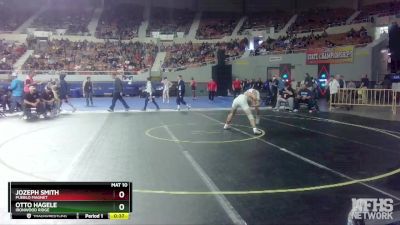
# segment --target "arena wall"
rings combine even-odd
[[[260,77],[264,80],[266,77],[268,67],[279,67],[280,64],[288,63],[293,65],[292,73],[292,77],[297,80],[303,80],[305,72],[314,76],[317,74],[318,66],[316,65],[306,65],[306,56],[303,52],[297,54],[275,55],[250,57],[238,60],[232,63],[232,71],[233,75],[241,78],[242,79],[257,79]],[[372,63],[372,59],[371,55],[372,51],[368,46],[364,48],[357,48],[355,51],[354,63],[350,64],[341,64],[331,65],[331,74],[340,74],[345,76],[347,80],[359,80],[362,75],[368,74],[372,80],[375,78],[376,71],[381,70],[381,65],[375,65],[373,71]],[[170,79],[175,80],[177,75],[182,75],[187,80],[193,77],[200,82],[207,82],[211,77],[212,65],[188,69],[181,71],[163,73],[163,76],[166,76]]]
[[[366,5],[375,4],[387,2],[391,2],[394,0],[360,0],[362,6]]]
[[[302,10],[311,8],[320,7],[340,8],[342,7],[347,8],[351,8],[356,9],[357,7],[357,0],[342,0],[328,1],[314,0],[304,1],[298,0],[297,7],[298,10]]]

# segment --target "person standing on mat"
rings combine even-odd
[[[164,77],[164,78],[161,83],[162,83],[163,87],[163,104],[166,100],[168,104],[169,102],[169,90],[172,86],[172,83],[166,78],[168,77]]]
[[[63,102],[70,106],[72,108],[72,112],[75,112],[76,110],[76,109],[69,101],[68,94],[70,90],[69,89],[68,84],[65,80],[66,74],[61,74],[60,77],[60,107],[61,107]]]
[[[224,124],[224,129],[230,129],[232,120],[236,113],[238,109],[239,108],[240,108],[244,111],[248,118],[250,122],[252,128],[255,135],[259,135],[262,134],[261,130],[260,130],[256,128],[256,124],[259,124],[260,119],[259,116],[260,95],[259,91],[258,91],[254,89],[250,89],[245,92],[234,99],[231,110],[227,117],[225,125]],[[250,107],[254,107],[256,112],[256,117],[255,119],[253,115]]]
[[[86,100],[86,105],[88,108],[89,104],[89,100],[91,104],[89,105],[93,106],[93,83],[91,82],[91,78],[88,76],[86,80],[83,82],[83,86],[84,96]]]
[[[212,79],[208,82],[207,89],[209,93],[209,100],[213,102],[214,100],[215,95],[217,90],[217,83],[213,80],[215,79]]]
[[[152,84],[149,76],[147,79],[146,85],[146,89],[144,90],[145,94],[145,104],[143,110],[144,111],[146,111],[147,106],[149,101],[151,100],[156,107],[157,111],[161,109],[159,107],[155,100],[155,96],[153,96],[153,91]]]
[[[233,82],[232,84],[232,88],[234,96],[232,97],[236,98],[239,94],[240,95],[242,88],[241,82],[237,76],[236,78]]]
[[[192,77],[190,83],[191,88],[192,92],[192,99],[195,100],[196,100],[196,92],[197,84],[196,80]]]
[[[190,110],[191,106],[184,101],[185,89],[185,83],[182,78],[182,75],[178,75],[177,92],[177,97],[176,101],[177,105],[177,109],[178,111],[180,110],[180,106],[181,104],[186,105],[188,110]]]
[[[123,105],[125,109],[125,111],[129,111],[129,107],[125,101],[122,96],[123,94],[123,84],[121,80],[117,75],[115,72],[112,75],[112,76],[114,80],[114,87],[113,94],[112,103],[110,107],[107,111],[112,112],[114,112],[115,105],[117,100],[119,100]]]

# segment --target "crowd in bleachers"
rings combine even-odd
[[[80,71],[107,71],[119,69],[124,69],[125,71],[138,72],[150,68],[158,51],[157,45],[150,43],[151,44],[137,42],[123,43],[119,41],[99,43],[85,41],[75,42],[67,40],[54,40],[47,42],[47,47],[37,47],[35,50],[33,55],[28,58],[23,67],[23,69],[30,70],[57,70]]]
[[[365,22],[367,21],[374,22],[373,16],[379,16],[377,17],[384,16],[395,15],[399,13],[400,13],[400,2],[396,1],[398,2],[392,1],[394,2],[387,2],[368,5],[362,7],[361,10],[360,14],[356,17],[353,23]]]
[[[245,41],[236,39],[229,42],[219,43],[207,43],[195,44],[191,42],[182,44],[173,44],[169,46],[162,47],[161,50],[167,52],[166,57],[162,66],[163,69],[185,69],[188,67],[193,67],[198,66],[205,65],[209,63],[215,63],[216,59],[216,51],[219,49],[225,50],[225,54],[228,58],[233,58],[240,57],[243,53],[245,49],[246,45]]]
[[[79,36],[85,35],[85,36],[89,34],[88,25],[92,17],[93,9],[74,8],[68,9],[51,8],[47,10],[34,20],[31,27],[44,31],[56,31],[56,29],[64,29],[66,30],[65,34],[70,35],[81,35]]]
[[[332,47],[348,45],[363,45],[372,42],[372,37],[368,35],[367,30],[363,27],[357,31],[353,29],[346,33],[336,34],[332,34],[328,35],[325,31],[321,34],[317,34],[311,33],[310,35],[301,37],[297,37],[297,35],[289,35],[281,37],[277,39],[272,39],[270,38],[265,41],[252,52],[253,55],[260,55],[269,54],[275,52],[286,53],[290,53],[294,51],[304,50],[308,48],[315,48]]]
[[[131,39],[138,36],[138,30],[140,25],[143,20],[143,13],[144,7],[139,5],[125,3],[123,4],[112,5],[105,8],[102,14],[96,29],[96,37],[100,38],[109,39],[117,39],[124,40]]]
[[[240,18],[239,14],[228,12],[203,12],[199,27],[197,31],[197,39],[218,39],[231,35],[237,24]]]
[[[13,66],[20,57],[25,53],[27,48],[25,44],[21,44],[19,43],[0,40],[0,70],[11,70]]]
[[[37,3],[39,4],[35,7],[27,7],[26,5],[22,4],[18,4],[18,1],[0,1],[0,31],[3,32],[10,32],[15,30],[21,25],[31,16],[37,11],[40,5],[40,2]]]
[[[345,24],[346,22],[355,11],[354,9],[346,8],[316,8],[301,12],[298,14],[298,18],[296,20],[289,29],[289,32],[294,33],[304,33],[314,31],[321,31],[331,26],[340,26]]]
[[[290,19],[292,15],[290,13],[282,11],[279,11],[275,12],[264,12],[252,13],[248,15],[241,28],[239,31],[240,34],[242,34],[244,30],[248,29],[259,30],[264,29],[264,30],[270,27],[274,27],[275,32],[279,32],[286,24]]]
[[[189,31],[190,27],[193,22],[194,16],[195,16],[195,12],[188,9],[170,9],[158,7],[151,8],[151,14],[150,19],[149,26],[147,30],[148,37],[153,31],[157,31],[163,34],[173,34],[177,32],[184,32],[186,35]]]

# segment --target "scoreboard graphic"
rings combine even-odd
[[[123,220],[128,220],[132,211],[132,198],[131,194],[132,182],[8,182],[8,211],[13,219],[100,219]]]

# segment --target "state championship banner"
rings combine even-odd
[[[353,63],[354,50],[354,46],[344,46],[340,47],[328,48],[324,48],[308,49],[306,52],[306,64],[308,65],[319,64],[338,64]]]

